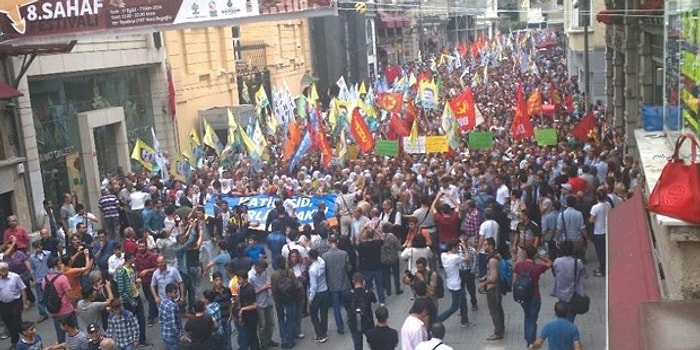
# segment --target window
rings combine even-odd
[[[367,55],[371,57],[371,56],[375,56],[375,45],[374,38],[373,21],[371,20],[367,20],[366,22],[365,29],[366,39],[367,51]]]
[[[235,26],[231,28],[232,33],[233,49],[233,55],[234,61],[241,61],[242,59],[241,46],[241,33],[240,28],[239,26]]]
[[[579,0],[573,2],[571,13],[571,29],[577,29],[582,28],[585,22],[587,22],[589,27],[592,27],[593,24],[591,20],[593,16],[590,16],[590,9],[589,5],[591,0]]]

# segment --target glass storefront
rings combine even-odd
[[[667,104],[665,122],[670,139],[675,140],[679,132],[692,132],[700,137],[700,3],[696,0],[674,0],[666,1],[665,16],[666,29],[665,72],[665,96]]]
[[[85,203],[87,199],[82,163],[80,157],[80,137],[88,137],[79,133],[77,115],[82,112],[112,107],[123,107],[124,111],[130,150],[138,138],[151,140],[150,129],[154,123],[149,68],[143,69],[64,77],[42,80],[30,80],[29,87],[45,196],[57,203],[62,203],[62,193],[73,193],[78,203]],[[99,170],[101,174],[118,171],[120,165],[117,160],[113,125],[94,129],[94,133]]]

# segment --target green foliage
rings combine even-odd
[[[511,31],[519,30],[528,28],[527,27],[527,23],[526,22],[518,21],[507,21],[501,20],[498,24],[498,28],[501,32],[502,33],[507,33]]]

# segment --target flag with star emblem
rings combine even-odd
[[[449,102],[452,112],[458,123],[460,130],[465,131],[472,129],[476,126],[476,113],[472,88],[467,88],[464,92],[453,99]]]
[[[391,113],[400,113],[403,106],[403,98],[402,94],[398,93],[393,93],[386,92],[379,94],[376,103],[378,107]]]

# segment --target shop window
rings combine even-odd
[[[665,76],[664,84],[665,110],[665,124],[670,138],[675,141],[678,131],[694,133],[700,137],[700,29],[700,5],[694,1],[690,2],[666,2],[665,21],[666,25]]]

